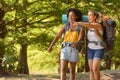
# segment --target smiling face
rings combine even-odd
[[[90,11],[88,13],[88,18],[89,22],[96,22],[96,17],[94,13]]]
[[[77,17],[74,12],[70,11],[72,12],[69,12],[68,16],[69,22],[75,22]]]

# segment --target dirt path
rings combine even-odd
[[[58,74],[47,74],[49,75],[45,74],[47,75],[39,74],[32,74],[28,75],[6,75],[0,76],[0,80],[60,80],[60,75]],[[110,71],[101,71],[101,80],[120,80],[120,70],[112,70]],[[76,73],[76,80],[89,80],[89,73]],[[67,73],[67,80],[69,80],[69,76]]]

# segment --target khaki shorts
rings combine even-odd
[[[79,51],[75,48],[67,46],[65,46],[65,47],[61,49],[61,52],[60,59],[66,60],[70,62],[79,62]]]

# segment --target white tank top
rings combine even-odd
[[[98,36],[95,32],[95,29],[93,28],[89,28],[87,36],[88,40],[88,47],[92,49],[103,49],[104,47],[100,44],[101,42],[100,38]],[[103,32],[100,32],[101,35],[103,35]],[[95,43],[94,44],[94,42],[95,42]],[[99,44],[96,44],[97,43]]]

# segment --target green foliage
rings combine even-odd
[[[5,47],[7,48],[5,50],[6,54],[4,56],[3,60],[2,65],[4,68],[6,72],[12,73],[16,73],[17,71],[16,72],[17,68],[18,60],[18,55],[16,49],[17,49],[15,45],[14,46],[14,41],[9,40],[5,40],[6,42]]]
[[[29,52],[28,59],[28,63],[30,67],[30,70],[34,72],[37,71],[38,71],[42,72],[44,69],[46,72],[48,69],[52,71],[47,71],[49,72],[56,72],[56,70],[55,70],[57,65],[56,64],[56,56],[57,52],[56,54],[54,53],[49,54],[44,51],[45,52],[41,52],[37,50],[30,50]]]
[[[77,67],[78,67],[80,71],[78,72],[83,72],[85,70],[83,70],[85,66],[85,57],[81,52],[80,55],[80,62],[78,62]]]

